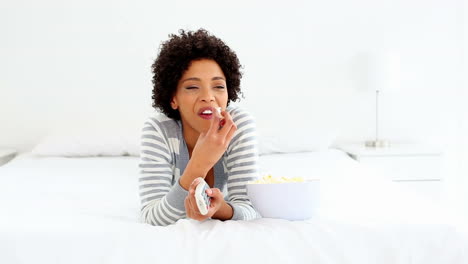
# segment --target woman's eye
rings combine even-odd
[[[186,89],[191,90],[192,89],[196,89],[199,87],[191,86],[190,87],[186,87]]]
[[[226,87],[222,86],[217,86],[214,88],[223,89]]]

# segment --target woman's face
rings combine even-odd
[[[209,130],[211,120],[214,116],[217,107],[221,107],[223,111],[227,108],[228,95],[225,77],[222,70],[214,60],[206,59],[199,59],[191,62],[189,67],[182,76],[178,83],[176,91],[171,102],[171,108],[179,110],[184,129],[193,129],[199,133]],[[205,110],[212,110],[211,114]]]

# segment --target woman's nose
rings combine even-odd
[[[215,99],[213,94],[209,89],[202,92],[201,96],[201,100],[206,102],[210,102],[215,101]]]

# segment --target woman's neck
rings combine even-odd
[[[183,120],[182,122],[182,126],[183,136],[184,137],[188,150],[190,158],[192,153],[194,147],[195,147],[197,141],[200,134],[188,124],[184,124]]]

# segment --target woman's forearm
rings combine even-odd
[[[220,208],[211,218],[214,219],[224,220],[228,220],[232,219],[233,215],[233,208],[227,203],[223,200],[222,206]]]
[[[186,190],[189,190],[190,185],[193,181],[195,179],[199,177],[205,178],[208,172],[208,170],[197,164],[191,159],[188,163],[185,170],[179,181],[181,186]]]

